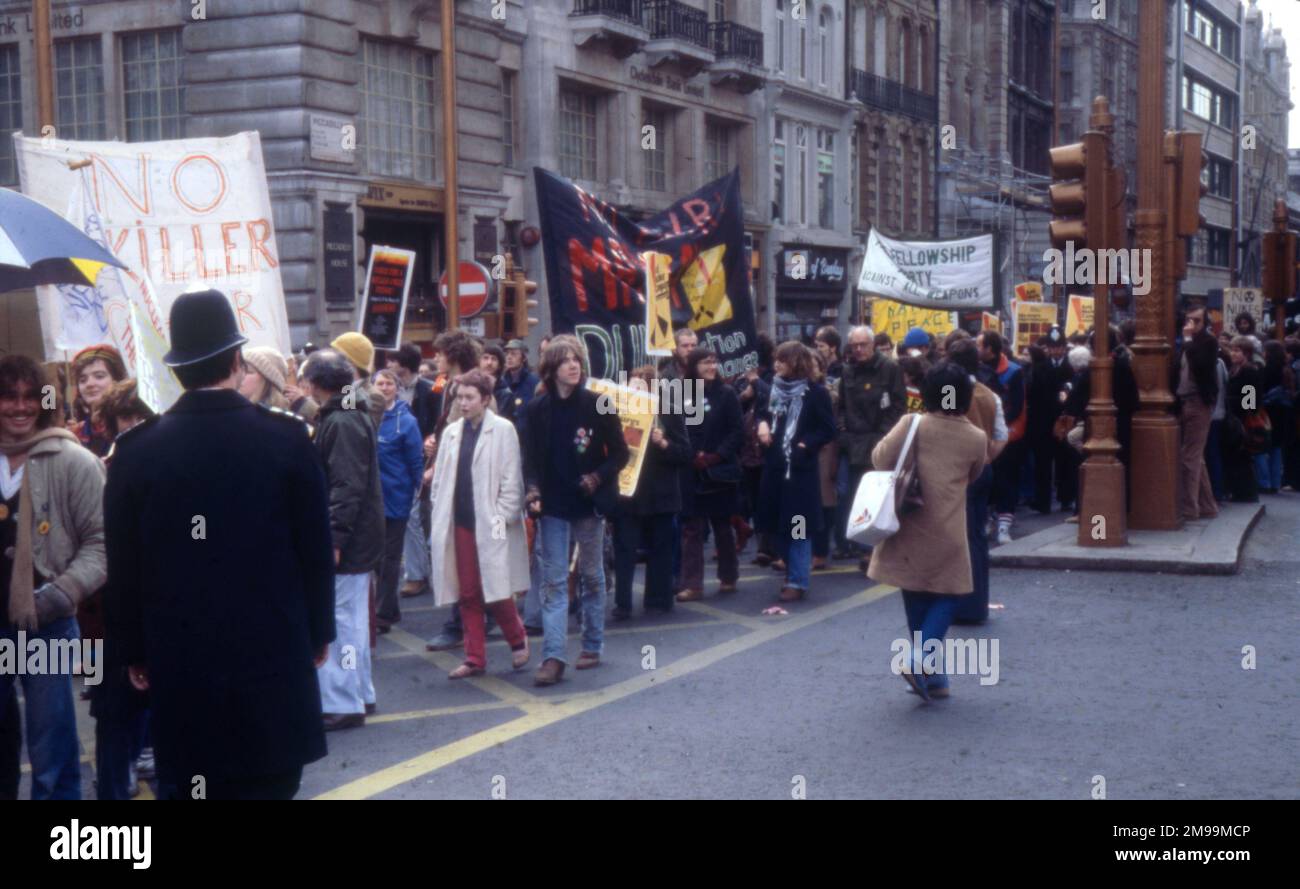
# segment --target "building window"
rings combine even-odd
[[[830,76],[831,62],[830,51],[829,26],[828,22],[830,15],[829,11],[823,8],[819,15],[818,34],[819,83],[823,86],[827,86]]]
[[[1205,230],[1206,240],[1206,254],[1205,261],[1207,265],[1226,269],[1230,264],[1230,255],[1231,233],[1229,229],[1216,228],[1207,226]]]
[[[1062,104],[1073,104],[1074,94],[1073,71],[1073,46],[1061,46],[1059,50],[1059,98]]]
[[[515,167],[518,150],[518,139],[517,78],[515,71],[502,70],[502,118],[503,161],[506,167]]]
[[[772,211],[773,223],[784,223],[786,213],[785,192],[786,170],[786,146],[784,121],[777,119],[774,123],[773,152]]]
[[[708,120],[706,126],[705,181],[712,181],[728,174],[734,166],[732,143],[733,127],[723,122]]]
[[[776,51],[775,55],[777,71],[785,72],[786,63],[785,56],[786,30],[784,0],[776,0],[776,26],[775,31]]]
[[[1222,127],[1233,129],[1234,114],[1232,97],[1221,92],[1210,85],[1185,74],[1182,81],[1182,100],[1185,109]]]
[[[662,191],[667,190],[667,163],[668,115],[664,110],[643,103],[643,129],[641,133],[644,162],[644,187],[649,190]],[[650,128],[649,132],[644,128]]]
[[[1236,60],[1236,28],[1226,24],[1194,2],[1188,2],[1184,7],[1184,31],[1206,46],[1229,59]]]
[[[101,44],[99,36],[56,42],[54,47],[56,82],[57,128],[59,138],[77,140],[101,140],[107,138]]]
[[[727,21],[726,12],[726,0],[713,0],[712,5],[712,12],[713,16],[712,21],[717,22]]]
[[[362,112],[361,129],[366,170],[369,174],[433,181],[435,172],[434,104],[436,92],[433,55],[410,47],[362,38]]]
[[[809,166],[807,128],[802,125],[795,125],[795,168],[794,172],[796,196],[794,222],[800,225],[808,225],[808,186]]]
[[[121,50],[123,78],[124,116],[127,140],[131,142],[181,138],[182,133],[182,103],[183,89],[180,84],[180,32],[175,30],[123,34],[121,38]]]
[[[818,225],[824,229],[834,229],[834,211],[835,199],[834,176],[835,161],[834,134],[831,130],[818,129],[817,134],[817,165]]]
[[[1202,168],[1201,179],[1202,183],[1206,186],[1208,194],[1224,198],[1231,199],[1233,191],[1232,172],[1232,162],[1210,155],[1209,162]]]
[[[807,15],[806,10],[799,20],[799,77],[804,80],[808,80],[808,45],[810,37],[809,30],[807,26]]]
[[[560,115],[558,131],[559,141],[558,151],[561,173],[568,178],[594,180],[597,174],[597,98],[594,94],[563,88],[560,93]]]
[[[23,127],[19,48],[17,44],[0,45],[0,134],[7,134]],[[16,185],[18,181],[12,138],[0,138],[0,185]]]

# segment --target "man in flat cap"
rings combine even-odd
[[[293,415],[249,403],[238,391],[243,372],[241,335],[228,299],[216,290],[178,296],[170,311],[171,350],[163,358],[186,390],[171,409],[120,436],[104,494],[109,577],[104,599],[110,644],[120,648],[134,686],[149,692],[160,795],[169,798],[291,798],[299,787],[303,766],[326,755],[317,672],[335,635],[332,543],[325,476],[304,423]]]

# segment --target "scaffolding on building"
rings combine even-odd
[[[993,233],[996,237],[997,262],[995,286],[1007,304],[1006,296],[1015,284],[1025,281],[1041,281],[1044,267],[1043,252],[1050,244],[1048,226],[1050,219],[1049,176],[1034,173],[1015,167],[1008,159],[974,151],[954,149],[944,152],[939,167],[940,184],[939,205],[940,237],[954,238]]]

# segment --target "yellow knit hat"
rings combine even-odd
[[[369,338],[358,332],[350,331],[340,335],[330,343],[331,347],[346,356],[353,365],[368,373],[373,371],[374,347]]]

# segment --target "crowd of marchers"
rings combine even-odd
[[[328,731],[361,728],[380,703],[370,655],[376,639],[402,621],[402,602],[428,594],[448,611],[428,649],[464,652],[449,679],[483,675],[493,624],[508,644],[510,671],[535,666],[532,682],[547,687],[602,664],[606,620],[634,620],[636,568],[644,562],[642,611],[666,613],[679,604],[736,594],[743,552],[774,571],[773,596],[787,608],[815,595],[814,575],[846,559],[874,580],[901,588],[910,633],[941,642],[953,623],[981,623],[988,615],[989,537],[1007,543],[1018,506],[1076,511],[1089,388],[1090,339],[1051,333],[1016,357],[997,333],[931,335],[913,328],[899,344],[865,326],[819,330],[810,344],[759,339],[756,369],[729,380],[691,329],[677,330],[673,356],[629,372],[630,386],[656,392],[664,380],[681,380],[690,403],[659,402],[632,493],[619,488],[630,454],[621,420],[587,385],[586,350],[571,334],[544,338],[535,365],[520,339],[495,346],[458,330],[439,335],[428,359],[413,344],[380,353],[357,331],[291,356],[248,345],[223,294],[209,291],[180,296],[171,309],[169,365],[184,391],[172,407],[155,417],[111,346],[86,348],[68,365],[70,400],[36,360],[12,354],[0,361],[0,637],[47,644],[84,637],[105,639],[101,682],[87,690],[95,723],[93,763],[98,798],[128,798],[150,777],[165,798],[287,798],[297,793],[304,765],[325,756]],[[1295,484],[1294,343],[1258,346],[1247,331],[1220,344],[1192,311],[1175,355],[1172,385],[1181,407],[1184,516],[1208,518],[1227,494],[1243,499]],[[78,798],[82,790],[73,675],[0,673],[0,798],[17,796],[24,725],[33,798]],[[856,493],[866,472],[893,468],[903,452],[920,480],[920,502],[901,516],[898,532],[868,549],[851,539]],[[1112,331],[1120,459],[1127,462],[1137,395],[1127,329]],[[949,696],[949,676],[918,653],[903,672],[910,690],[926,701]]]

